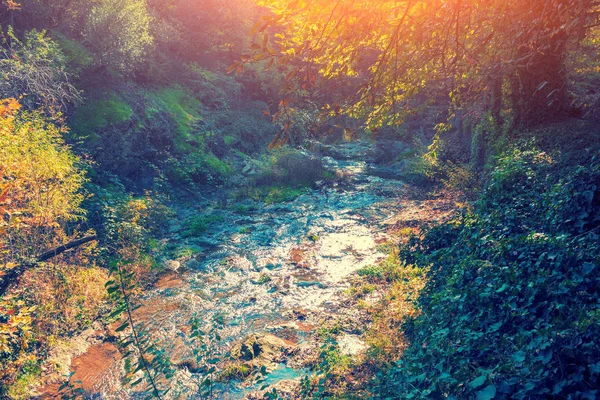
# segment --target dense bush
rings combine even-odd
[[[49,114],[56,115],[62,111],[66,105],[79,99],[79,94],[70,81],[71,76],[67,68],[67,61],[58,44],[46,35],[44,31],[40,32],[33,30],[26,32],[22,39],[18,38],[14,33],[11,26],[5,34],[0,32],[0,91],[3,97],[19,98],[22,105],[29,110],[42,108]]]
[[[405,324],[405,330],[412,343],[395,367],[381,376],[378,389],[382,397],[394,397],[401,392],[405,398],[540,398],[595,398],[600,381],[600,318],[599,295],[600,281],[598,228],[600,221],[600,159],[591,156],[585,165],[561,166],[546,154],[531,146],[526,150],[513,150],[498,159],[487,187],[474,211],[430,230],[422,240],[413,239],[403,253],[408,262],[429,268],[428,282],[419,299],[420,315]]]
[[[189,88],[179,85],[157,88],[145,88],[131,83],[127,85],[89,88],[86,103],[74,110],[68,121],[72,128],[70,139],[81,150],[91,154],[101,170],[115,175],[131,190],[152,189],[155,178],[163,176],[169,179],[175,186],[223,183],[234,171],[229,158],[235,156],[237,150],[247,154],[260,153],[265,151],[276,130],[264,113],[267,104],[256,101],[240,105],[236,98],[239,87],[230,77],[198,69],[190,79]],[[224,82],[228,83],[223,87],[219,86]]]
[[[8,225],[1,231],[0,242],[0,260],[6,262],[20,262],[25,258],[36,256],[62,236],[63,228],[67,222],[78,221],[85,215],[80,207],[84,197],[80,190],[86,179],[80,168],[81,162],[64,143],[60,129],[37,112],[22,112],[16,99],[0,100],[0,158],[1,184],[6,186],[2,202],[9,200],[10,209],[0,208],[3,221]]]

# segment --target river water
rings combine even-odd
[[[181,269],[164,276],[153,289],[145,291],[134,319],[156,340],[179,370],[170,381],[172,398],[199,398],[198,385],[202,378],[202,355],[194,354],[199,344],[190,338],[190,319],[195,315],[205,331],[219,332],[219,340],[214,338],[210,348],[216,353],[225,352],[250,334],[264,335],[268,333],[281,337],[295,345],[301,345],[308,341],[324,315],[337,313],[341,294],[349,285],[347,279],[360,268],[376,262],[386,255],[376,244],[385,241],[384,222],[400,209],[403,184],[398,180],[381,178],[379,167],[372,162],[373,145],[365,141],[337,146],[334,157],[323,156],[323,162],[331,169],[344,172],[344,182],[312,190],[288,203],[269,205],[242,199],[221,209],[204,204],[203,213],[208,209],[222,221],[213,224],[202,238],[182,238],[177,232],[177,221],[167,244],[180,254]],[[119,398],[136,397],[135,392],[120,386],[121,362],[116,362],[100,379],[93,389],[103,398]],[[300,376],[304,371],[287,366],[284,358],[270,370],[267,380],[270,384]],[[252,389],[234,381],[220,388],[219,398],[242,398]],[[346,342],[360,350],[360,337],[348,337]]]

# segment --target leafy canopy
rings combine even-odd
[[[135,71],[144,61],[153,43],[153,38],[150,32],[150,24],[152,20],[147,8],[145,0],[103,0],[89,11],[83,34],[86,41],[97,57],[97,62],[104,66],[111,67],[122,73],[129,74]]]
[[[566,105],[564,58],[567,47],[578,43],[584,37],[596,6],[592,1],[566,0],[507,1],[503,0],[428,0],[374,1],[352,0],[259,0],[260,4],[273,12],[255,27],[256,40],[251,54],[246,56],[235,66],[240,67],[251,61],[266,60],[271,64],[291,66],[287,82],[305,88],[313,87],[323,80],[329,89],[340,76],[352,81],[357,90],[341,102],[332,104],[328,112],[332,115],[343,112],[357,118],[364,118],[367,125],[377,127],[387,124],[401,124],[408,115],[436,93],[448,97],[456,108],[471,105],[501,107],[502,82],[510,82],[510,100],[523,120],[536,122],[539,117],[562,111]]]

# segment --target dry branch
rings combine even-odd
[[[97,240],[97,235],[91,235],[78,239],[74,240],[65,244],[43,253],[35,258],[35,260],[29,262],[25,262],[9,270],[2,275],[0,275],[0,296],[4,295],[10,284],[19,278],[27,269],[37,265],[39,263],[46,261],[63,253],[68,250],[75,248],[89,242]]]

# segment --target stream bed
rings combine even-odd
[[[387,255],[377,244],[385,242],[385,222],[401,209],[403,185],[399,180],[381,178],[380,167],[372,162],[374,144],[367,142],[354,142],[336,146],[333,156],[321,156],[327,168],[343,172],[344,182],[315,188],[288,203],[267,205],[250,200],[230,201],[227,207],[217,208],[210,203],[199,205],[204,211],[208,208],[219,218],[201,238],[186,238],[179,236],[175,228],[167,244],[183,249],[175,265],[175,270],[164,275],[153,288],[145,292],[134,317],[165,351],[178,370],[170,383],[172,398],[199,398],[198,391],[203,375],[198,354],[193,354],[198,345],[190,336],[190,320],[195,316],[206,329],[218,333],[218,341],[211,344],[218,354],[221,348],[230,350],[250,335],[268,335],[293,348],[309,346],[311,336],[326,315],[335,315],[340,307],[340,294],[349,287],[348,278],[360,268],[375,263]],[[123,362],[115,359],[113,365],[97,376],[92,390],[102,398],[136,398],[135,392],[121,386],[119,377]],[[284,380],[294,380],[306,372],[288,361],[284,356],[278,356],[266,377],[266,383],[272,385]],[[234,381],[216,388],[220,391],[218,398],[231,399],[242,398],[256,388]],[[362,351],[365,346],[359,335],[348,333],[338,339],[343,351],[352,354]]]

